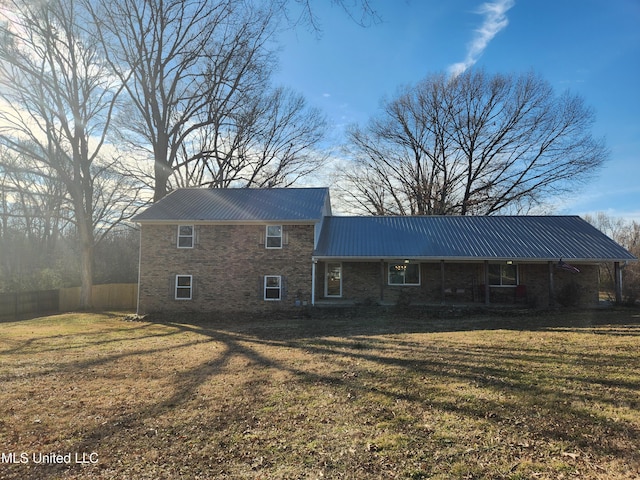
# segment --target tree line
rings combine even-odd
[[[322,27],[311,0],[51,0],[44,2],[0,0],[0,244],[2,273],[20,269],[13,263],[24,256],[26,262],[53,262],[64,250],[69,268],[52,268],[80,279],[83,305],[89,306],[92,281],[104,277],[103,247],[132,239],[121,226],[150,201],[158,201],[174,188],[195,186],[213,188],[290,186],[330,164],[324,137],[330,126],[324,114],[291,88],[273,84],[271,74],[277,64],[278,31],[303,24],[317,33]],[[591,135],[594,113],[580,96],[557,92],[538,74],[490,74],[478,69],[451,76],[435,73],[416,84],[401,88],[367,124],[350,127],[343,150],[343,167],[334,179],[342,202],[360,214],[443,214],[447,215],[525,213],[587,181],[609,157],[604,141]],[[331,0],[359,24],[370,25],[380,19],[369,0]],[[24,276],[12,286],[35,282]],[[23,248],[39,255],[17,255]]]
[[[88,307],[94,274],[95,249],[110,230],[132,216],[145,203],[144,188],[152,189],[154,202],[162,198],[171,188],[193,186],[226,187],[263,187],[286,186],[318,168],[323,159],[316,146],[322,138],[326,124],[324,116],[290,88],[271,85],[270,77],[274,64],[274,37],[288,2],[221,0],[54,0],[43,2],[4,0],[0,16],[0,138],[3,206],[7,233],[18,203],[25,211],[41,205],[49,212],[61,213],[54,223],[72,221],[77,248],[82,304]]]

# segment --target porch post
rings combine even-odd
[[[485,305],[489,305],[490,303],[490,296],[489,275],[489,261],[485,259],[484,264],[484,285],[485,293],[484,291],[485,297]]]
[[[554,262],[550,261],[548,263],[549,286],[549,306],[555,306],[555,297],[554,274]]]
[[[620,266],[620,262],[614,262],[614,271],[615,293],[615,300],[617,304],[622,303],[622,270]]]
[[[380,282],[380,302],[381,304],[384,300],[384,294],[385,276],[384,261],[382,258],[380,261],[380,277],[381,275]]]
[[[315,307],[315,301],[316,281],[316,273],[317,261],[316,259],[312,259],[312,282],[311,301],[311,305]]]
[[[444,260],[440,260],[441,278],[441,303],[444,304],[446,303],[445,292],[445,267]]]

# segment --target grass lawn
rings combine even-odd
[[[175,318],[165,322],[131,321],[119,314],[68,314],[0,324],[0,478],[5,479],[264,479],[367,478],[452,479],[627,479],[640,478],[640,311],[621,310],[529,315],[439,319],[421,319],[390,315],[380,317],[246,320]]]

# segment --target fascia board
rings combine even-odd
[[[494,257],[432,257],[390,256],[327,256],[315,255],[311,258],[316,261],[335,260],[362,262],[397,261],[405,260],[427,262],[445,261],[466,262],[481,262],[485,261],[494,262],[510,261],[518,263],[539,263],[558,262],[560,258],[538,258]],[[639,259],[627,259],[609,258],[605,259],[597,258],[562,258],[570,263],[595,264],[609,262],[634,262]]]

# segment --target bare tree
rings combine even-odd
[[[50,171],[45,177],[40,173],[34,173],[31,168],[31,159],[21,158],[5,148],[0,149],[0,189],[2,193],[2,201],[1,205],[3,221],[3,231],[6,232],[10,226],[13,230],[20,230],[27,239],[40,241],[39,249],[43,252],[48,253],[54,250],[61,231],[73,220],[64,214],[69,208],[64,185],[56,177],[55,173]]]
[[[76,284],[79,270],[78,231],[74,223],[75,218],[64,184],[58,180],[54,171],[48,176],[32,172],[32,160],[19,157],[5,148],[0,148],[0,217],[2,221],[0,232],[0,291],[16,291],[53,289]],[[130,234],[123,221],[131,216],[140,203],[132,204],[131,200],[141,187],[114,169],[113,165],[94,166],[94,213],[93,217],[95,245],[94,252],[94,281],[134,281],[137,261],[132,261],[132,250],[138,245],[137,236]]]
[[[320,17],[317,13],[317,3],[312,0],[281,0],[281,6],[285,15],[294,26],[301,24],[307,26],[319,36],[322,31],[322,22]],[[359,25],[366,27],[381,21],[380,17],[374,6],[374,2],[370,0],[330,0],[331,4],[340,8],[355,22]],[[291,5],[299,8],[292,11]]]
[[[371,213],[414,214],[492,214],[500,212],[521,212],[580,186],[609,157],[603,141],[593,138],[590,131],[595,115],[581,97],[567,93],[555,95],[549,83],[534,74],[518,75],[489,75],[482,71],[469,70],[459,76],[432,75],[417,85],[405,88],[394,99],[384,102],[382,114],[364,126],[350,129],[348,150],[354,161],[344,176],[345,190],[351,192],[352,200]]]
[[[207,186],[211,188],[289,186],[302,177],[316,170],[325,158],[316,147],[323,137],[326,122],[324,116],[316,109],[308,107],[304,98],[288,89],[277,88],[267,92],[261,92],[237,111],[220,111],[213,105],[206,113],[207,117],[215,120],[196,132],[192,141],[183,143],[180,160],[176,165],[173,181],[179,186]]]
[[[120,116],[119,128],[128,144],[139,152],[148,152],[153,160],[153,189],[156,202],[166,194],[170,179],[188,142],[208,127],[223,128],[215,122],[245,108],[246,102],[267,86],[268,70],[265,65],[270,54],[266,46],[273,33],[275,11],[266,5],[260,8],[248,2],[207,0],[101,0],[93,12],[100,25],[100,36],[106,56],[127,90],[132,107]],[[224,114],[211,116],[212,108]]]
[[[94,226],[96,173],[99,169],[99,154],[105,142],[111,115],[118,94],[122,86],[113,76],[101,57],[95,35],[87,29],[91,23],[79,7],[76,0],[53,0],[46,2],[29,2],[18,0],[9,0],[2,11],[0,31],[0,97],[5,104],[0,111],[0,141],[27,161],[26,168],[36,184],[52,180],[64,184],[64,194],[71,206],[80,244],[81,272],[81,306],[90,307],[93,276]]]

